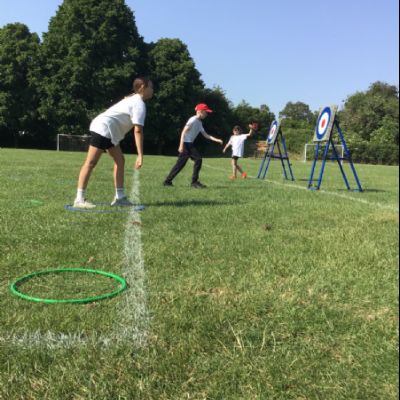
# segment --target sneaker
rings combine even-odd
[[[173,186],[172,182],[168,181],[164,181],[163,184],[163,186],[169,187]]]
[[[75,200],[73,206],[74,208],[87,209],[92,209],[96,207],[96,205],[90,202],[85,199],[81,200]]]
[[[248,175],[247,174],[246,172],[243,172],[241,175],[242,178],[245,179],[246,179]]]
[[[231,180],[235,180],[237,178],[233,175],[232,175],[228,178]]]
[[[114,199],[111,204],[111,206],[131,206],[135,205],[126,198],[128,197],[124,197],[120,199],[114,198]]]
[[[207,187],[207,186],[198,181],[191,184],[192,189],[193,188],[202,189]]]

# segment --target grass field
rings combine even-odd
[[[295,182],[284,182],[279,163],[272,163],[266,181],[254,179],[230,181],[230,158],[204,159],[201,181],[209,186],[204,190],[189,189],[191,164],[176,178],[173,189],[161,185],[175,158],[148,156],[140,173],[133,172],[134,156],[127,156],[126,188],[130,198],[147,207],[143,212],[76,213],[63,210],[75,197],[76,178],[85,154],[73,153],[0,149],[0,399],[9,400],[139,400],[333,399],[398,399],[398,285],[399,167],[356,165],[365,193],[347,192],[336,165],[327,165],[321,192],[305,190],[311,165],[293,161]],[[127,278],[129,289],[117,297],[99,302],[79,305],[34,303],[16,297],[9,292],[9,284],[19,277],[32,272],[57,267],[88,267],[116,273]],[[112,290],[116,285],[106,278],[68,273],[29,280],[20,287],[25,292],[46,297],[84,297]],[[105,155],[95,170],[88,191],[89,200],[99,202],[112,201],[112,160]],[[260,161],[245,159],[242,164],[253,178],[257,173]]]

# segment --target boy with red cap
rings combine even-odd
[[[202,163],[202,159],[200,154],[194,146],[193,143],[200,132],[206,138],[222,145],[223,141],[208,134],[206,132],[203,127],[202,122],[212,111],[206,104],[200,103],[195,106],[196,115],[190,118],[182,131],[178,150],[179,154],[178,159],[176,163],[171,170],[169,174],[165,179],[163,185],[166,186],[173,186],[172,181],[185,166],[189,158],[193,160],[194,164],[191,187],[200,189],[207,187],[199,182],[198,178]]]

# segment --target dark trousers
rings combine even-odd
[[[192,178],[192,183],[198,182],[199,174],[202,164],[202,159],[200,154],[194,146],[193,143],[184,143],[184,152],[180,153],[178,159],[176,163],[171,170],[168,176],[166,177],[165,182],[171,182],[185,166],[189,158],[194,161],[193,173]]]

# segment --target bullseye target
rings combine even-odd
[[[329,140],[331,133],[334,121],[337,108],[336,106],[329,106],[331,107],[326,107],[321,110],[317,121],[315,130],[314,141],[325,141]]]
[[[267,139],[267,143],[270,144],[274,143],[276,139],[277,135],[279,131],[279,122],[276,120],[274,120],[271,124],[271,125]]]

